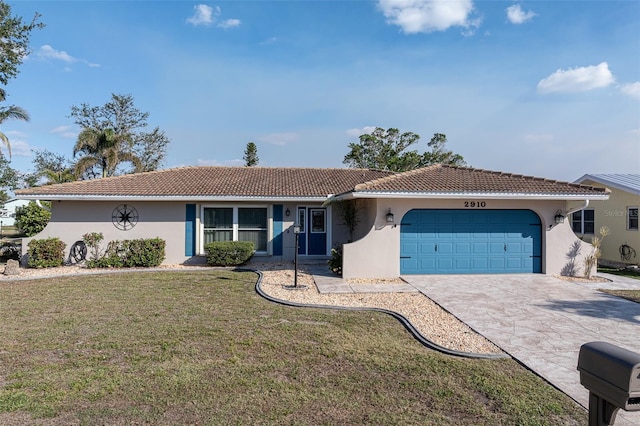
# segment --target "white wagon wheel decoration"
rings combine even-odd
[[[138,213],[136,209],[131,205],[124,204],[117,207],[113,210],[112,217],[112,222],[115,227],[120,230],[126,231],[131,229],[137,224],[138,220]]]

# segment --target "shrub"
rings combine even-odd
[[[342,275],[343,257],[343,247],[344,246],[340,245],[331,249],[331,257],[328,261],[328,264],[331,271],[338,275]]]
[[[207,260],[207,264],[211,266],[235,266],[243,264],[252,257],[254,250],[254,242],[238,241],[226,241],[224,242],[214,242],[206,244],[204,248],[205,250]]]
[[[35,202],[31,201],[28,205],[17,207],[15,211],[15,225],[18,229],[22,230],[27,237],[30,237],[36,235],[44,229],[48,223],[51,217],[51,212],[38,206]]]
[[[165,249],[166,245],[165,241],[159,238],[154,239],[116,240],[109,242],[103,255],[87,261],[87,267],[92,268],[108,268],[131,267],[155,267],[160,265],[165,258]]]
[[[89,263],[90,262],[99,260],[102,256],[100,245],[104,238],[102,233],[92,233],[88,233],[83,235],[83,241],[90,251],[91,257],[87,259]]]
[[[67,245],[58,238],[46,238],[48,239],[32,240],[28,243],[28,266],[32,268],[40,268],[55,267],[63,265],[64,261],[64,250]]]
[[[3,242],[0,246],[0,259],[9,260],[7,259],[20,260],[21,254],[21,243],[17,243],[8,241],[10,242]]]

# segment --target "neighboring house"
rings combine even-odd
[[[601,247],[601,259],[607,262],[631,264],[640,264],[640,235],[638,213],[640,205],[640,174],[585,174],[575,182],[597,187],[608,188],[611,192],[608,200],[593,201],[583,211],[574,213],[572,217],[572,228],[577,235],[588,242],[595,236],[599,236],[599,230],[603,225],[609,228],[610,234],[603,239]]]
[[[27,205],[30,202],[26,200],[12,199],[6,202],[5,202],[2,208],[0,208],[0,218],[1,226],[13,226],[15,223],[15,212],[16,208]]]
[[[36,238],[59,237],[69,246],[89,232],[102,232],[106,240],[159,237],[167,241],[166,264],[201,262],[205,244],[211,241],[246,240],[255,242],[256,255],[275,260],[293,260],[295,253],[294,224],[300,225],[298,253],[301,259],[327,259],[332,247],[344,243],[343,277],[348,278],[396,277],[402,274],[535,273],[557,274],[575,272],[591,249],[590,245],[579,240],[564,217],[585,204],[585,200],[607,200],[608,190],[546,179],[477,169],[437,165],[402,173],[357,169],[268,168],[260,167],[188,167],[32,188],[15,191],[20,199],[53,201],[51,222]],[[352,243],[338,204],[356,200],[360,212]]]

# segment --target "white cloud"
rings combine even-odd
[[[231,28],[238,27],[241,23],[241,21],[237,19],[228,19],[219,23],[217,26],[221,28]]]
[[[286,132],[282,133],[274,133],[256,137],[256,140],[270,144],[280,146],[288,145],[296,142],[300,139],[300,135],[298,133],[290,132]]]
[[[520,5],[515,4],[507,8],[506,9],[508,19],[511,23],[516,24],[521,24],[531,20],[532,18],[536,16],[536,13],[532,11],[526,11],[526,12],[522,9]]]
[[[90,67],[100,67],[99,64],[92,63],[84,59],[74,57],[65,51],[59,50],[54,49],[51,45],[42,45],[35,53],[36,57],[42,60],[51,60],[60,61],[64,62],[68,64],[78,63],[82,63]]]
[[[565,70],[559,69],[548,77],[543,79],[538,83],[537,88],[539,93],[544,94],[558,92],[581,92],[609,86],[615,82],[613,75],[609,69],[606,61],[599,64],[600,65],[572,68]]]
[[[466,34],[472,33],[480,24],[480,19],[472,19],[471,14],[474,8],[472,0],[459,0],[455,1],[443,0],[378,0],[378,6],[386,17],[388,23],[399,26],[403,32],[409,34],[442,31],[454,26],[464,27]]]
[[[187,19],[187,22],[195,26],[202,25],[211,25],[214,20],[213,11],[215,10],[211,7],[204,4],[199,4],[194,7],[194,15]],[[219,6],[217,10],[218,14],[220,11]]]
[[[625,95],[640,99],[640,82],[636,82],[632,83],[626,83],[621,85],[620,87],[620,91]]]
[[[216,6],[215,8],[204,4],[199,4],[194,7],[194,14],[185,21],[195,26],[203,25],[206,26],[210,26],[216,23],[216,27],[227,29],[237,27],[242,23],[239,19],[229,19],[218,21],[218,17],[222,14],[220,7]]]
[[[8,135],[11,148],[12,157],[29,157],[32,155],[31,148],[29,144],[23,140],[18,138],[26,137],[22,132],[12,131],[6,133]],[[0,147],[0,150],[8,156],[8,152],[6,147],[3,143]]]
[[[67,125],[63,125],[55,128],[51,130],[50,131],[51,134],[56,134],[66,138],[73,138],[77,137],[78,133],[78,132],[72,130],[72,127]]]
[[[376,127],[374,126],[366,126],[361,129],[355,128],[354,128],[347,130],[346,133],[349,136],[354,137],[358,137],[364,134],[370,134],[374,131]]]

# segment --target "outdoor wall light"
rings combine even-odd
[[[289,217],[291,213],[289,208],[288,207],[285,211],[286,218],[287,217]]]
[[[389,207],[388,212],[386,215],[386,223],[391,224],[395,223],[394,222],[394,214],[392,213],[390,208]]]
[[[561,210],[559,209],[558,209],[554,217],[555,222],[556,224],[560,224],[564,223],[565,216],[563,215]]]

